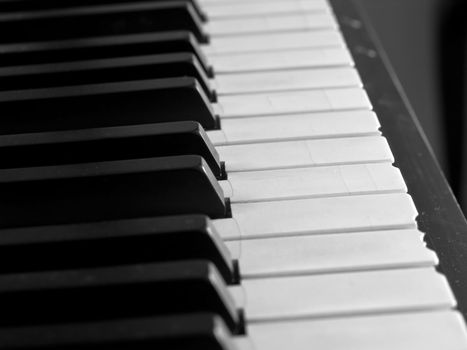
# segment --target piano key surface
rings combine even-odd
[[[308,276],[274,277],[263,279],[250,279],[242,282],[242,287],[230,287],[234,297],[240,305],[244,304],[246,319],[252,323],[275,320],[311,318],[392,312],[448,309],[455,306],[455,302],[444,277],[435,272],[434,268],[419,268],[395,270],[355,272]]]
[[[285,91],[265,93],[257,93],[246,95],[230,95],[222,96],[214,107],[221,118],[236,118],[252,116],[278,114],[289,114],[304,112],[315,112],[332,111],[354,109],[370,109],[371,105],[366,94],[362,89],[357,87],[324,89],[297,91]]]
[[[290,31],[313,30],[336,28],[336,23],[330,16],[317,13],[293,13],[295,14],[277,16],[273,15],[261,15],[261,17],[246,17],[217,20],[215,18],[205,24],[205,30],[212,36],[221,36],[257,33],[264,33]]]
[[[390,230],[359,232],[345,232],[338,234],[309,235],[263,239],[254,239],[234,241],[227,241],[226,244],[234,258],[238,259],[242,278],[254,278],[276,276],[319,274],[339,272],[377,269],[375,270],[408,267],[436,266],[437,262],[436,255],[419,243],[423,240],[423,234],[416,230],[408,229],[404,230]]]
[[[463,321],[459,314],[447,311],[428,311],[430,312],[405,313],[394,315],[365,316],[337,319],[305,320],[286,322],[259,323],[251,325],[250,329],[251,335],[250,339],[239,339],[241,349],[281,349],[285,347],[295,350],[304,350],[314,346],[323,349],[369,349],[412,349],[419,348],[436,350],[441,347],[452,350],[465,348],[464,327]]]
[[[342,48],[330,48],[328,49],[300,49],[289,51],[257,52],[259,53],[242,53],[226,55],[211,56],[210,60],[216,68],[216,73],[221,74],[242,72],[249,71],[255,71],[317,67],[330,66],[352,66],[352,59],[347,51]]]
[[[231,172],[254,170],[262,170],[286,168],[295,168],[309,166],[339,165],[353,163],[393,162],[393,157],[385,138],[380,136],[369,136],[367,137],[358,137],[303,140],[280,142],[271,142],[252,144],[243,144],[217,147],[220,157],[226,161],[226,171]]]
[[[254,202],[273,200],[284,200],[297,198],[318,197],[323,197],[390,192],[405,192],[406,188],[399,170],[386,163],[374,164],[305,168],[273,170],[265,171],[230,173],[228,180],[219,181],[225,196],[230,198],[231,203]]]

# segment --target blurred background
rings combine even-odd
[[[467,212],[467,154],[463,136],[467,134],[467,128],[464,122],[466,115],[465,110],[466,92],[464,85],[467,77],[466,64],[467,0],[357,0],[367,14],[414,110],[422,126],[434,152],[465,212]]]

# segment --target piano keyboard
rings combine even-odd
[[[395,161],[329,3],[325,0],[155,0],[130,3],[124,0],[60,1],[5,0],[0,2],[0,159],[0,229],[0,349],[223,349],[227,350],[384,349],[467,349],[467,331],[446,278],[437,271],[437,253],[427,248],[416,221],[418,213]]]

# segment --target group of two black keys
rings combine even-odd
[[[0,349],[99,347],[117,349],[157,347],[163,349],[223,349],[232,347],[228,335],[243,332],[242,317],[227,292],[226,285],[237,283],[240,275],[209,219],[229,216],[229,205],[216,181],[226,177],[222,164],[203,130],[220,127],[209,105],[217,97],[209,88],[208,77],[213,75],[197,45],[208,40],[201,28],[202,13],[194,1],[148,1],[129,4],[124,1],[68,1],[68,5],[85,7],[63,9],[60,1],[5,0],[0,5],[0,54],[0,134],[0,265]]]

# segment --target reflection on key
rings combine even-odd
[[[327,138],[331,138],[351,136],[357,136],[380,135],[380,125],[375,113],[369,110],[357,110],[353,111],[347,111],[316,113],[306,113],[255,117],[241,118],[227,118],[222,120],[222,129],[218,130],[212,130],[207,132],[209,138],[214,145],[225,145],[266,142],[282,141],[302,139]]]
[[[434,252],[426,248],[421,231],[413,230],[396,230],[361,232],[304,236],[282,237],[263,239],[254,239],[225,242],[231,252],[234,259],[238,259],[242,279],[259,278],[275,276],[333,273],[341,271],[352,271],[378,269],[389,269],[410,267],[435,266],[438,260]]]
[[[432,268],[414,268],[409,269],[355,272],[307,276],[280,277],[251,280],[244,280],[241,287],[231,287],[230,289],[238,305],[244,305],[246,319],[251,323],[269,320],[293,319],[311,317],[348,316],[358,314],[427,310],[450,308],[455,306],[455,301],[445,277],[438,273]]]
[[[257,16],[272,14],[280,14],[310,12],[325,12],[329,11],[329,6],[325,0],[316,0],[312,1],[302,0],[295,0],[293,1],[271,2],[266,6],[261,3],[229,3],[212,6],[207,5],[206,8],[208,9],[209,17],[213,19],[222,18]]]
[[[227,172],[289,168],[357,163],[386,162],[394,162],[393,156],[385,138],[380,136],[371,136],[369,137],[360,137],[299,141],[264,143],[242,145],[220,146],[216,147],[221,160],[225,161]]]
[[[219,99],[218,103],[213,105],[217,112],[221,118],[235,118],[264,115],[309,112],[319,112],[352,109],[371,109],[371,104],[366,93],[362,88],[346,88],[324,89],[304,91],[293,91],[262,93],[222,96]]]
[[[254,92],[282,91],[295,90],[302,90],[344,87],[361,87],[362,84],[357,72],[354,68],[326,68],[328,69],[286,70],[282,71],[239,73],[234,75],[219,75],[212,81],[219,95],[242,94]],[[223,98],[220,99],[222,104]]]
[[[411,197],[407,194],[396,193],[392,194],[380,194],[289,200],[252,203],[232,203],[232,219],[224,219],[213,222],[222,237],[226,240],[238,239],[239,235],[243,239],[284,236],[317,234],[339,232],[415,228],[417,212]],[[224,222],[236,222],[230,229],[222,228]]]
[[[223,54],[269,51],[278,49],[285,50],[304,48],[342,47],[346,47],[341,34],[335,31],[319,31],[315,32],[282,33],[274,35],[274,40],[270,40],[269,34],[261,34],[245,36],[219,37],[213,37],[209,45],[203,46],[203,50],[208,56]]]
[[[331,66],[353,66],[353,61],[348,51],[342,48],[329,48],[327,49],[301,49],[285,51],[277,51],[261,52],[225,55],[211,55],[210,61],[215,69],[217,75],[253,71],[305,68]]]
[[[388,163],[366,164],[325,167],[313,167],[303,168],[231,173],[227,180],[219,182],[226,197],[229,197],[232,203],[250,202],[304,198],[327,196],[336,196],[388,192],[405,192],[407,189],[399,170]]]
[[[325,29],[335,29],[337,26],[335,19],[331,16],[318,13],[302,13],[300,14],[294,14],[278,16],[272,15],[263,15],[259,17],[247,17],[223,19],[219,20],[213,19],[206,23],[205,28],[208,33],[213,36],[232,35],[262,33],[262,32],[275,34],[280,32]]]
[[[239,344],[247,349],[250,341],[254,345],[253,349],[281,350],[285,349],[294,350],[327,349],[366,350],[422,349],[427,350],[455,350],[467,348],[467,334],[464,321],[460,313],[448,311],[428,311],[421,312],[402,313],[372,316],[357,316],[338,319],[304,320],[251,324],[248,329],[249,339],[240,339]],[[420,287],[414,287],[417,291]]]

